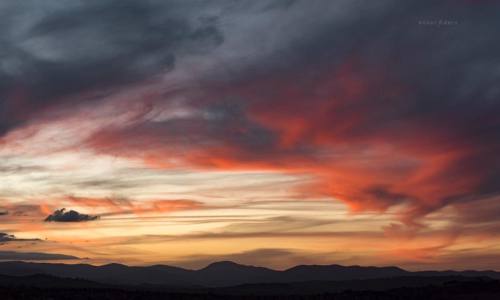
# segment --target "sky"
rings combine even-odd
[[[437,269],[500,269],[500,41],[498,37],[500,2],[487,0],[402,1],[392,0],[262,0],[84,1],[0,1],[0,260],[104,264],[113,262],[135,265],[167,264],[197,269],[214,261],[227,260],[282,269],[298,264],[397,265],[412,270]]]

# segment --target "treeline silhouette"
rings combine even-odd
[[[224,294],[216,289],[208,291],[190,291],[176,292],[119,288],[59,288],[15,287],[0,287],[0,299],[5,300],[80,300],[86,299],[119,300],[207,300],[217,299],[222,300],[228,299],[249,300],[321,300],[325,299],[344,300],[418,300],[442,300],[446,299],[461,300],[471,299],[480,300],[500,299],[500,282],[495,280],[480,280],[476,281],[454,281],[439,285],[431,285],[423,287],[400,288],[383,291],[354,291],[350,290],[334,293],[328,293],[305,295],[265,295],[249,294],[232,295]]]

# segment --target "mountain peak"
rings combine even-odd
[[[251,267],[249,266],[243,265],[236,263],[232,261],[221,261],[217,262],[214,262],[208,265],[204,268],[202,269],[215,269],[240,268]]]
[[[101,267],[110,268],[126,268],[130,266],[128,266],[123,264],[115,263],[110,263],[105,265],[104,265]]]

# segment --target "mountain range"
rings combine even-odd
[[[8,262],[0,262],[0,274],[7,276],[25,276],[44,275],[86,280],[101,284],[136,286],[142,285],[168,287],[228,287],[241,285],[262,284],[281,284],[305,282],[346,281],[383,279],[392,278],[411,278],[415,282],[419,282],[418,278],[453,277],[488,277],[494,279],[500,279],[500,272],[490,271],[426,271],[412,272],[396,267],[373,267],[330,265],[300,265],[281,271],[263,267],[249,266],[227,261],[213,263],[204,268],[197,270],[192,270],[164,265],[142,266],[129,266],[118,264],[110,264],[99,266],[84,264],[57,264],[10,261]]]

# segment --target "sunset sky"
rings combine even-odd
[[[133,265],[168,264],[196,269],[214,261],[227,260],[282,269],[298,264],[397,265],[411,270],[434,269],[500,269],[500,1],[484,0],[412,1],[386,0],[302,0],[216,1],[186,0],[164,1],[93,0],[87,1],[0,1],[0,260],[27,260],[51,262],[103,264],[115,262]]]

